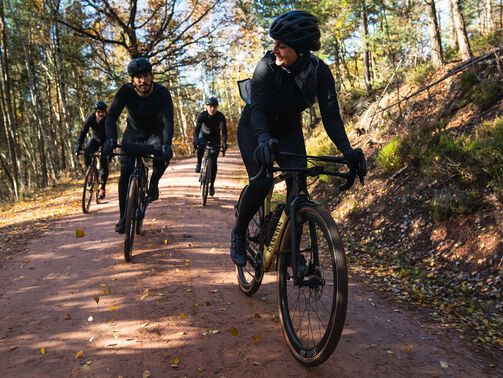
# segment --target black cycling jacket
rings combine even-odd
[[[106,136],[105,127],[106,117],[99,122],[97,122],[96,114],[93,113],[87,117],[85,121],[84,125],[79,134],[78,139],[78,145],[82,147],[82,145],[89,130],[92,129],[93,133],[93,138],[97,140],[101,144],[105,142]]]
[[[293,119],[297,118],[308,106],[305,96],[296,82],[293,74],[275,64],[275,55],[270,51],[258,62],[251,80],[251,98],[250,111],[250,124],[259,143],[269,138],[271,132],[288,127]],[[351,147],[344,128],[339,109],[334,79],[328,66],[322,61],[316,58],[318,62],[316,73],[315,91],[325,129],[330,138],[341,152],[349,151]]]
[[[106,125],[106,132],[107,138],[117,139],[117,120],[125,106],[128,112],[127,119],[127,128],[130,134],[133,130],[137,136],[141,138],[146,138],[152,134],[161,135],[163,139],[162,144],[171,144],[174,130],[173,111],[173,106],[170,93],[167,88],[157,83],[153,83],[154,88],[151,94],[145,97],[139,96],[136,92],[132,84],[130,83],[124,85],[119,89],[114,98],[107,116]]]
[[[227,134],[226,117],[220,112],[218,110],[214,116],[210,116],[207,111],[202,111],[199,115],[197,119],[196,124],[194,131],[194,144],[198,144],[198,139],[202,137],[217,138],[219,141],[220,137],[220,131],[222,134],[222,141],[224,145],[227,141]]]

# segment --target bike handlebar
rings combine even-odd
[[[362,150],[358,148],[354,150],[358,156],[358,170],[351,170],[345,173],[341,172],[328,170],[323,166],[315,166],[308,168],[285,168],[269,166],[262,165],[259,173],[255,176],[250,178],[250,183],[254,183],[261,179],[266,173],[267,177],[272,177],[272,172],[295,173],[301,173],[307,176],[317,176],[322,174],[324,175],[340,177],[347,181],[343,184],[339,185],[339,189],[342,191],[349,189],[353,184],[357,176],[362,186],[364,184],[364,180],[367,170],[365,157]],[[280,156],[297,157],[324,162],[339,164],[347,164],[347,160],[345,158],[336,156],[317,156],[298,154],[286,152],[281,152],[277,151],[276,154]],[[277,148],[277,140],[271,140],[272,149]]]
[[[120,143],[116,146],[121,149],[122,153],[113,153],[112,156],[134,156],[146,158],[163,158],[164,156],[161,149],[157,149],[152,145],[143,143],[125,142]]]

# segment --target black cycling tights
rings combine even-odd
[[[119,195],[120,215],[121,219],[125,213],[125,208],[130,175],[131,175],[134,169],[135,158],[132,156],[121,156],[121,172],[119,182]],[[164,173],[168,165],[168,163],[163,159],[153,159],[153,169],[150,181],[150,186],[157,186],[160,179]],[[161,149],[161,143],[162,137],[157,135],[151,135],[148,139],[136,138],[127,138],[126,132],[122,140],[124,142],[135,142],[139,143],[141,142],[152,145],[157,149]]]
[[[273,185],[273,179],[263,176],[259,181],[249,184],[242,197],[238,210],[238,216],[236,220],[236,228],[238,233],[244,233],[246,230],[250,221],[264,200]],[[242,117],[238,126],[238,142],[241,154],[249,177],[254,177],[260,172],[260,165],[254,160],[253,155],[254,151],[258,144],[255,136],[248,122],[247,117]],[[271,133],[273,138],[278,139],[280,151],[301,154],[306,154],[304,139],[301,126],[300,119],[296,119],[287,125],[281,125],[277,128],[282,131]],[[292,168],[297,167],[306,167],[306,160],[302,158],[286,157],[276,157],[276,161],[280,167]],[[291,180],[287,180],[288,193],[292,185]],[[301,184],[305,187],[305,181]]]

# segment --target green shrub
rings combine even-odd
[[[477,56],[487,52],[495,48],[499,47],[503,45],[503,35],[500,30],[488,35],[484,35],[474,36],[470,42],[473,53]]]
[[[401,168],[404,164],[401,154],[402,148],[402,140],[397,136],[390,140],[381,150],[378,155],[376,161],[378,167],[388,172],[392,172],[396,171]]]
[[[407,72],[405,79],[407,84],[412,85],[422,85],[426,83],[430,79],[431,75],[435,72],[435,68],[429,63],[425,63],[415,67]]]
[[[460,78],[460,88],[462,93],[464,94],[468,94],[471,89],[480,82],[480,81],[474,71],[467,71],[462,74]]]
[[[465,215],[475,212],[480,206],[480,196],[478,192],[474,190],[463,191],[455,190],[457,191],[452,191],[445,189],[436,194],[429,204],[430,211],[433,221],[437,222],[441,222],[453,216]]]
[[[488,80],[483,80],[480,84],[474,87],[471,92],[470,97],[472,101],[479,109],[483,111],[488,109],[497,103],[503,96],[503,92],[501,83]]]

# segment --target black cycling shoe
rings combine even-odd
[[[156,201],[159,197],[159,190],[157,185],[151,185],[149,189],[149,201],[151,202]]]
[[[201,169],[201,165],[197,164],[195,168],[195,173],[200,173]]]
[[[209,189],[209,194],[210,196],[214,196],[215,192],[214,186],[212,184]]]
[[[125,222],[125,218],[120,218],[119,222],[116,224],[115,228],[115,232],[119,233],[120,234],[124,234],[125,232],[125,228],[126,224]]]
[[[236,228],[233,228],[231,235],[231,247],[230,252],[231,258],[234,264],[238,266],[245,266],[247,262],[246,253],[246,234],[240,234],[236,232]]]

